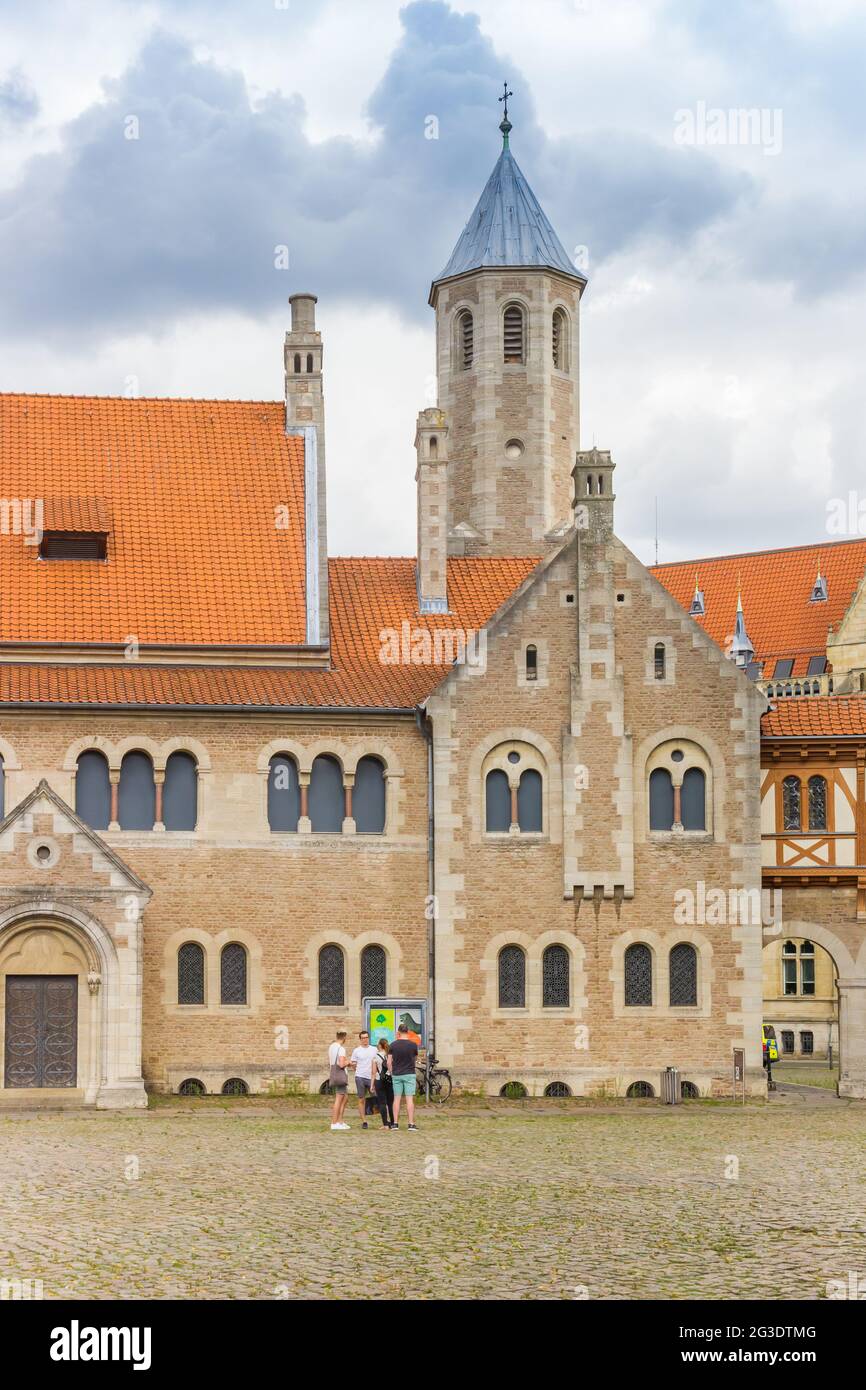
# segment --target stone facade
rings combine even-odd
[[[748,1090],[761,1095],[761,919],[705,912],[707,898],[734,902],[761,889],[759,727],[765,699],[614,534],[613,462],[607,451],[580,451],[578,319],[583,277],[535,264],[473,270],[434,286],[440,401],[418,420],[419,530],[417,588],[407,610],[385,609],[394,624],[450,611],[448,548],[457,557],[534,556],[540,562],[487,624],[468,657],[432,670],[422,699],[389,698],[328,710],[309,697],[285,710],[163,708],[5,709],[0,742],[8,816],[0,828],[0,972],[100,975],[99,990],[80,994],[79,1088],[90,1104],[140,1103],[144,1086],[171,1091],[192,1078],[214,1092],[234,1078],[256,1091],[292,1084],[315,1090],[326,1079],[325,1050],[338,1025],[360,1028],[364,948],[382,948],[389,995],[429,997],[435,1050],[461,1086],[496,1091],[511,1081],[538,1095],[551,1085],[579,1094],[659,1091],[661,1069],[676,1066],[694,1094],[729,1093],[733,1047],[745,1048]],[[325,539],[322,350],[312,295],[298,295],[286,341],[286,432],[304,439],[306,647],[289,652],[290,661],[341,673],[357,636],[350,617],[329,610]],[[153,829],[120,830],[117,787],[124,757],[138,751],[150,760],[157,788]],[[109,827],[96,835],[75,818],[79,760],[90,749],[105,755],[112,789]],[[195,760],[198,799],[193,829],[166,830],[162,795],[170,756],[182,750]],[[314,759],[334,758],[342,784],[339,828],[313,833],[309,804]],[[292,830],[271,830],[267,811],[271,759],[281,755],[295,763],[300,811]],[[361,758],[377,758],[385,780],[384,829],[360,834],[352,801]],[[319,953],[328,946],[342,952],[343,996],[321,1003]],[[242,946],[246,977],[242,997],[225,1003],[221,953]],[[201,961],[200,998],[184,1003],[179,994],[179,951],[188,945]],[[660,828],[650,814],[650,779],[660,777],[670,793],[668,822]],[[34,862],[30,851],[44,835],[49,852]],[[236,659],[269,664],[257,650]]]

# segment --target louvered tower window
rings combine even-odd
[[[474,326],[472,313],[467,310],[463,310],[458,317],[458,351],[461,368],[466,371],[470,370],[473,364],[474,352]]]
[[[509,304],[504,311],[504,363],[511,363],[522,364],[525,360],[524,312],[521,306],[516,304]]]
[[[567,372],[569,368],[568,357],[568,346],[567,323],[566,315],[562,309],[555,309],[552,318],[552,346],[553,364],[556,369]]]

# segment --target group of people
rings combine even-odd
[[[337,1030],[335,1041],[329,1047],[329,1081],[334,1093],[331,1123],[331,1131],[351,1129],[344,1119],[348,1095],[348,1072],[354,1072],[360,1120],[364,1130],[369,1129],[368,1115],[373,1113],[373,1104],[377,1107],[385,1130],[400,1129],[399,1119],[402,1101],[405,1097],[409,1130],[418,1130],[414,1120],[414,1098],[416,1090],[416,1064],[419,1047],[409,1035],[408,1025],[402,1023],[393,1042],[381,1037],[376,1047],[371,1046],[369,1033],[365,1030],[359,1033],[359,1044],[347,1058],[347,1030]]]

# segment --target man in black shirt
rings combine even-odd
[[[394,1093],[393,1109],[394,1117],[394,1127],[399,1129],[399,1119],[401,1100],[405,1096],[410,1130],[417,1130],[414,1120],[414,1099],[416,1088],[416,1080],[415,1069],[418,1052],[418,1045],[408,1038],[408,1025],[402,1022],[398,1029],[398,1035],[389,1047],[388,1067],[392,1077]]]

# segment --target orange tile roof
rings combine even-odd
[[[110,509],[104,499],[85,497],[45,497],[43,501],[43,515],[42,526],[45,531],[82,532],[103,534],[111,531],[111,520]]]
[[[784,699],[762,717],[762,738],[866,737],[866,695],[837,696],[792,697]]]
[[[0,641],[123,643],[133,635],[143,644],[300,644],[305,641],[304,468],[302,440],[285,436],[282,403],[0,394],[0,496],[4,503],[0,541]],[[16,533],[10,503],[42,498],[68,520],[74,499],[88,499],[82,520],[109,515],[108,561],[40,560],[37,547]],[[285,505],[290,522],[286,530],[275,526],[275,508]]]
[[[828,628],[839,624],[866,569],[866,538],[656,565],[651,571],[687,611],[694,593],[696,572],[705,600],[705,617],[696,619],[719,645],[725,648],[734,628],[738,588],[741,584],[745,624],[758,660],[765,661],[764,677],[772,676],[776,658],[795,657],[794,676],[805,674],[810,656],[826,653]],[[819,568],[828,583],[828,601],[811,603],[810,596]]]
[[[394,633],[400,655],[418,653],[417,634],[463,631],[469,641],[531,573],[538,560],[530,558],[450,559],[448,569],[450,613],[418,616],[414,559],[394,558],[333,559],[329,564],[332,656],[331,669],[148,665],[139,661],[115,665],[49,665],[41,663],[0,663],[0,705],[90,705],[195,706],[224,705],[254,709],[304,706],[411,709],[431,693],[447,673],[449,662],[382,661],[379,653],[390,654],[389,637]]]

